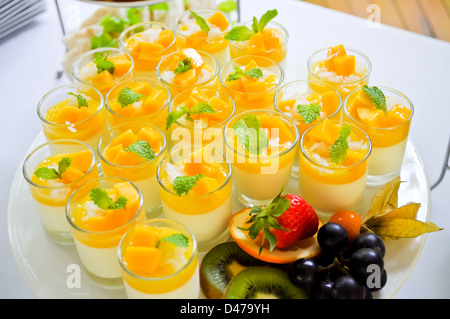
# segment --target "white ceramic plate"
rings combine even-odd
[[[107,289],[98,286],[92,282],[82,267],[74,245],[60,245],[49,239],[44,232],[27,185],[21,171],[22,163],[20,163],[12,184],[8,208],[8,225],[11,245],[18,268],[30,290],[37,298],[97,298],[126,298],[125,292],[123,288]],[[408,278],[421,254],[427,236],[423,235],[417,238],[386,241],[386,250],[385,265],[388,275],[388,281],[386,285],[380,292],[376,293],[375,298],[392,299]],[[399,206],[411,201],[422,203],[417,218],[422,221],[428,221],[430,217],[430,194],[428,180],[421,160],[412,142],[408,141],[405,157],[401,174],[402,183],[399,192]],[[80,287],[72,287],[67,284],[71,277],[73,266],[81,268]],[[374,193],[378,189],[369,187],[366,192],[362,212],[366,211]],[[44,137],[41,131],[30,147],[30,151],[37,146],[44,143]],[[296,193],[297,189],[297,180],[292,178],[287,191]],[[235,199],[233,208],[235,212],[243,208]]]

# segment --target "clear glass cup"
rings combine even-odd
[[[276,110],[285,114],[291,118],[297,126],[299,133],[300,137],[307,128],[325,119],[333,119],[340,120],[342,104],[342,100],[338,91],[332,87],[322,82],[307,80],[296,80],[286,84],[275,93],[274,100],[274,105]],[[320,107],[320,111],[315,119],[305,118],[298,110],[298,105],[308,105],[311,107],[312,104],[316,104]],[[297,152],[292,171],[292,177],[298,177],[298,160],[299,152]]]
[[[250,110],[259,109],[265,109],[274,110],[274,96],[276,91],[284,84],[285,74],[280,64],[268,58],[261,56],[249,55],[239,57],[232,60],[227,63],[221,68],[219,76],[221,88],[233,98],[236,106],[236,114]],[[245,77],[238,80],[226,81],[230,74],[234,74],[237,68],[246,69],[247,67],[251,68],[255,67],[261,69],[265,79],[263,83],[260,78],[256,80],[249,79]]]
[[[118,250],[118,256],[122,270],[122,276],[126,293],[129,299],[199,299],[200,289],[198,263],[197,242],[191,231],[181,224],[173,220],[161,218],[148,220],[135,226],[127,232],[120,242]],[[186,245],[175,245],[169,242],[156,246],[160,239],[166,238],[171,235],[184,236],[187,240]],[[174,268],[173,261],[165,262],[169,257],[178,261]],[[150,257],[137,260],[135,255]]]
[[[147,219],[158,217],[162,214],[161,203],[159,192],[159,185],[156,177],[156,173],[159,162],[167,155],[167,145],[164,133],[156,126],[148,123],[140,122],[130,122],[117,125],[108,130],[102,137],[98,145],[98,151],[100,156],[103,175],[111,177],[116,176],[132,181],[142,192],[144,204],[143,208],[146,213]],[[136,142],[140,143],[146,141],[153,151],[153,156],[149,156],[147,159],[136,153],[132,154],[125,149]]]
[[[263,36],[275,34],[277,36],[269,36],[264,42],[264,38],[260,39],[252,39],[245,41],[230,41],[230,55],[232,59],[242,56],[249,55],[258,55],[266,57],[280,64],[284,70],[287,66],[287,51],[289,36],[287,29],[279,23],[271,20],[264,29],[262,33]],[[252,29],[253,20],[248,20],[242,24]],[[267,50],[266,46],[270,46]],[[260,38],[260,35],[256,36]]]
[[[386,98],[386,102],[388,111],[386,115],[382,114],[381,118],[389,120],[394,119],[391,122],[379,127],[366,121],[362,121],[358,114],[358,108],[362,104],[358,104],[359,94],[362,89],[358,89],[349,94],[344,103],[344,120],[356,125],[366,132],[370,138],[372,143],[372,152],[370,157],[367,180],[369,184],[378,185],[386,182],[399,175],[400,173],[404,156],[409,134],[411,122],[414,112],[414,107],[409,98],[399,91],[390,88],[378,86]],[[401,116],[395,111],[395,106],[401,106],[406,108],[409,115]]]
[[[223,143],[223,129],[227,121],[233,116],[235,109],[235,105],[233,99],[225,92],[215,89],[200,87],[184,91],[173,98],[169,107],[169,114],[174,111],[179,111],[184,107],[190,109],[199,103],[206,103],[214,109],[214,113],[204,113],[197,115],[196,114],[181,117],[168,127],[167,133],[170,138],[172,147],[182,147],[194,145],[205,145],[209,144],[213,145],[222,153],[224,152]]]
[[[298,148],[299,135],[297,127],[292,119],[280,112],[268,110],[255,110],[241,113],[234,116],[226,125],[224,131],[224,138],[226,150],[226,156],[233,168],[233,182],[238,200],[245,206],[250,207],[254,205],[265,205],[271,202],[282,190],[286,191],[291,175],[292,169]],[[251,130],[239,137],[240,131],[237,136],[234,128],[237,122],[241,123],[250,117],[256,117],[259,121],[262,128]],[[267,147],[263,146],[259,152],[253,151],[252,145],[256,146],[257,142],[251,136],[265,136],[260,133],[266,134],[266,138],[259,137],[260,141],[268,140]],[[249,144],[248,148],[243,147],[239,139],[248,138]]]
[[[202,31],[196,22],[190,11],[186,11],[175,20],[175,26],[177,33],[177,43],[178,49],[190,48],[209,53],[215,57],[220,65],[223,65],[230,60],[230,56],[229,41],[224,38],[230,29],[232,24],[229,16],[224,12],[214,9],[195,9],[194,12],[212,25],[209,32]],[[215,19],[220,15],[221,19]]]
[[[108,93],[105,100],[107,115],[110,126],[115,126],[124,123],[136,121],[137,122],[147,122],[155,125],[164,131],[171,95],[169,90],[164,84],[157,80],[148,78],[135,77],[123,81],[114,86]],[[119,95],[121,91],[127,88],[138,94],[144,95],[137,102],[123,107],[119,101]]]
[[[163,209],[164,217],[180,222],[192,231],[197,241],[200,252],[205,252],[217,244],[226,240],[229,236],[228,225],[232,212],[232,187],[231,176],[232,170],[229,161],[221,154],[205,147],[193,146],[174,150],[160,162],[157,173]],[[178,193],[172,184],[178,176],[199,176],[201,173],[203,177],[198,178],[194,186],[186,193]]]
[[[56,88],[45,94],[38,103],[37,111],[42,127],[44,135],[47,141],[62,139],[75,139],[86,143],[95,151],[100,137],[106,130],[108,126],[104,104],[104,99],[98,90],[89,85],[81,84],[68,84]],[[87,102],[88,107],[82,106],[78,106],[78,95]]]
[[[70,230],[70,226],[66,219],[65,208],[70,196],[78,187],[86,182],[99,176],[94,151],[86,144],[77,140],[67,139],[60,139],[51,141],[36,147],[26,158],[23,164],[22,170],[24,178],[27,182],[43,227],[47,235],[56,242],[68,244],[73,244],[73,238]],[[71,158],[71,165],[61,174],[61,177],[47,180],[39,177],[34,174],[39,167],[54,168],[58,171],[59,163],[63,157]]]
[[[316,212],[326,220],[334,213],[343,210],[356,210],[363,200],[365,191],[368,167],[372,146],[369,136],[362,130],[355,125],[344,122],[330,120],[326,119],[307,129],[303,134],[300,141],[299,174],[299,195],[309,202]],[[344,162],[339,165],[330,161],[330,149],[339,135],[340,129],[347,123],[352,131],[347,139],[349,146]]]
[[[337,89],[344,101],[348,94],[354,90],[368,84],[372,69],[372,64],[369,58],[363,53],[357,50],[350,48],[345,48],[347,55],[355,55],[356,73],[358,74],[345,77],[336,75],[337,73],[324,70],[322,65],[326,59],[329,48],[324,48],[317,51],[311,55],[307,62],[308,74],[308,79],[321,81]]]
[[[217,88],[218,84],[219,64],[216,58],[210,54],[205,52],[196,50],[192,48],[187,48],[172,53],[162,58],[156,69],[157,78],[168,87],[173,97],[186,90],[195,88],[196,87],[202,87]],[[191,62],[191,66],[189,70],[175,75],[175,70],[184,59],[189,58]],[[198,60],[198,63],[192,63]]]
[[[151,21],[149,22],[144,22],[133,25],[124,30],[118,39],[119,47],[133,57],[135,63],[134,72],[135,76],[144,77],[156,78],[155,70],[159,62],[164,56],[176,51],[176,33],[170,27],[165,24],[160,22]]]
[[[141,191],[130,181],[116,177],[101,177],[83,184],[70,198],[66,208],[66,217],[71,226],[71,230],[80,261],[90,279],[97,285],[110,288],[123,287],[123,283],[121,275],[121,267],[117,255],[118,246],[123,235],[136,224],[145,221],[145,213],[143,209],[143,197]],[[98,207],[90,196],[92,189],[103,189],[116,204],[120,196],[127,198],[125,208],[109,209],[102,209]]]
[[[87,84],[96,88],[105,97],[111,88],[118,83],[133,76],[133,72],[135,63],[131,55],[123,50],[115,48],[100,48],[88,51],[78,57],[73,63],[71,72],[74,82],[77,83]],[[108,70],[98,66],[94,61],[96,61],[96,56],[102,59],[114,63],[114,70],[112,74]]]

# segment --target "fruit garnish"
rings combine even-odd
[[[383,239],[388,239],[411,238],[419,236],[423,234],[443,230],[432,222],[423,222],[416,219],[417,213],[421,206],[421,203],[410,202],[402,206],[398,207],[398,192],[401,182],[400,177],[398,176],[383,186],[373,197],[370,208],[365,217],[361,231],[362,233],[367,232],[372,232],[378,235]]]
[[[35,175],[39,178],[47,180],[56,179],[61,179],[63,174],[72,163],[72,159],[68,157],[63,157],[58,163],[58,169],[47,167],[40,167],[35,170],[34,175]]]
[[[386,105],[386,99],[384,94],[379,88],[375,86],[369,87],[366,84],[363,88],[363,91],[369,95],[372,100],[374,105],[376,108],[381,110],[386,113],[387,112]]]
[[[88,103],[87,101],[82,95],[78,94],[78,95],[74,93],[70,92],[68,94],[76,97],[78,105],[78,108],[84,107],[88,107]]]
[[[199,114],[208,113],[215,114],[216,110],[210,104],[203,102],[199,102],[189,109],[185,107],[184,106],[179,109],[181,110],[176,110],[169,113],[167,118],[166,121],[166,129],[169,129],[171,125],[177,121],[179,119],[184,116],[186,116],[186,119],[193,121],[190,115],[195,114]]]
[[[187,57],[180,61],[178,62],[177,66],[174,71],[175,74],[178,74],[186,72],[192,68],[191,61],[191,59]]]
[[[103,189],[99,188],[94,188],[90,190],[89,196],[94,203],[96,205],[101,209],[107,210],[110,209],[116,210],[117,209],[121,209],[125,208],[126,204],[127,204],[128,200],[127,198],[123,196],[119,196],[115,201],[113,199],[109,197],[108,192]]]
[[[156,248],[159,248],[160,243],[163,242],[168,242],[173,244],[178,247],[187,248],[189,244],[189,238],[182,234],[176,233],[177,234],[173,234],[166,237],[164,237],[157,241]]]
[[[122,108],[135,103],[139,101],[141,99],[145,98],[145,96],[141,94],[134,92],[131,88],[127,87],[119,91],[118,97],[118,101]]]
[[[178,176],[174,179],[173,184],[174,191],[180,196],[183,194],[187,195],[189,192],[195,185],[199,179],[205,177],[205,175],[203,174],[196,174],[198,175],[190,176]]]
[[[115,66],[112,62],[107,60],[108,56],[107,54],[105,58],[101,53],[96,52],[94,55],[94,61],[93,61],[97,68],[97,74],[101,74],[102,72],[106,70],[107,71],[112,75],[113,75],[115,70]]]
[[[239,141],[239,142],[244,149],[253,154],[259,154],[262,149],[267,147],[269,141],[266,132],[263,130],[260,122],[256,116],[251,114],[248,114],[243,118],[236,122],[233,126],[233,130]]]
[[[343,163],[347,154],[349,147],[347,140],[347,139],[351,132],[351,128],[350,125],[346,124],[341,128],[339,132],[339,136],[333,144],[330,149],[330,158],[333,163],[340,165]]]
[[[353,242],[360,234],[360,229],[362,225],[362,220],[361,216],[357,213],[353,211],[347,210],[343,210],[345,211],[340,211],[335,213],[329,218],[328,222],[334,222],[339,224],[343,226],[346,230],[349,238],[349,242]]]
[[[238,80],[245,77],[249,77],[257,79],[263,77],[263,73],[261,69],[259,68],[252,68],[244,72],[245,71],[238,67],[235,67],[235,72],[229,75],[226,79],[226,81],[233,81]]]
[[[321,107],[319,104],[315,103],[312,103],[308,104],[302,104],[297,106],[297,110],[298,114],[302,116],[303,119],[306,124],[309,124],[315,121],[320,115]]]
[[[262,16],[259,21],[256,17],[253,17],[252,30],[246,26],[237,26],[231,29],[227,35],[225,35],[225,40],[238,41],[244,41],[248,40],[253,37],[256,33],[261,32],[269,22],[277,16],[278,12],[275,8],[274,10],[269,10],[264,14]]]

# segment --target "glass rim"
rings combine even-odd
[[[177,33],[168,25],[164,23],[155,21],[145,21],[137,24],[132,25],[128,27],[119,35],[118,42],[119,48],[123,50],[131,56],[131,54],[135,54],[136,53],[126,48],[124,39],[128,34],[131,31],[139,27],[145,26],[149,26],[150,29],[153,25],[158,25],[164,28],[162,29],[170,29],[174,35],[174,38],[172,42],[166,47],[158,51],[151,53],[153,54],[157,54],[166,50],[175,44],[177,39]],[[135,34],[139,34],[141,32],[139,32]]]
[[[339,105],[335,112],[329,115],[321,120],[317,121],[318,122],[319,122],[325,119],[330,118],[334,116],[338,113],[339,113],[342,108],[344,104],[344,102],[338,90],[333,87],[330,85],[317,80],[299,79],[301,80],[295,80],[285,84],[277,90],[274,96],[274,106],[276,110],[282,113],[285,113],[279,108],[278,103],[278,97],[284,89],[286,89],[291,86],[293,86],[300,83],[316,83],[325,86],[335,92],[339,98]],[[304,120],[303,119],[298,121],[300,123],[306,124]],[[313,121],[311,124],[315,123],[316,121]],[[295,124],[295,119],[294,122]]]
[[[89,174],[92,172],[93,168],[97,166],[95,158],[95,154],[91,147],[87,144],[79,140],[73,139],[55,139],[57,140],[52,140],[42,144],[34,148],[27,156],[24,161],[22,165],[22,173],[27,182],[34,187],[42,189],[63,189],[74,185],[82,180]],[[92,156],[92,160],[91,164],[89,168],[83,176],[76,180],[70,183],[62,185],[56,186],[46,186],[37,184],[33,182],[27,171],[27,165],[33,156],[38,152],[44,148],[49,146],[53,144],[62,144],[67,142],[66,146],[71,143],[74,144],[78,144],[82,146],[87,148],[90,152]],[[56,154],[50,155],[51,156],[58,155]],[[47,157],[42,159],[44,160],[49,157]]]
[[[218,12],[222,13],[226,18],[229,23],[228,28],[223,31],[219,34],[217,36],[211,37],[208,36],[207,39],[214,40],[221,38],[230,30],[232,25],[231,20],[229,14],[218,9],[206,8],[200,8],[196,9],[192,9],[195,13],[199,12],[203,13],[214,12],[212,13]],[[182,13],[178,15],[174,22],[174,25],[176,29],[177,35],[181,36],[186,38],[191,36],[190,35],[186,35],[180,30],[179,25],[183,22],[182,19],[188,17],[186,16],[192,15],[190,11],[191,10],[187,10]],[[193,39],[202,39],[204,38],[197,37],[193,37]]]
[[[347,105],[349,101],[350,97],[357,93],[361,90],[360,88],[356,89],[349,93],[344,102],[344,112],[347,117],[352,121],[357,124],[369,129],[374,130],[384,131],[388,131],[396,129],[411,122],[414,114],[414,106],[411,100],[405,95],[399,91],[396,90],[389,87],[376,86],[383,91],[387,91],[393,93],[406,101],[408,105],[404,105],[411,110],[411,113],[407,120],[395,126],[389,127],[372,127],[354,119],[348,112]]]
[[[129,275],[137,279],[155,282],[169,279],[174,277],[188,268],[197,257],[197,241],[194,236],[190,229],[178,222],[174,220],[165,218],[155,218],[146,220],[136,225],[127,231],[121,239],[118,246],[117,253],[118,258],[122,269]],[[162,277],[146,277],[136,274],[129,269],[124,265],[122,260],[123,256],[122,247],[127,236],[127,235],[131,234],[135,227],[139,225],[147,225],[153,222],[163,222],[175,224],[183,229],[188,233],[191,238],[193,242],[192,253],[188,261],[179,269],[175,272],[169,275]]]
[[[283,69],[279,63],[269,58],[263,56],[255,55],[243,55],[245,56],[240,56],[230,60],[221,67],[219,74],[219,79],[221,84],[228,90],[236,94],[247,95],[251,96],[254,95],[260,95],[274,90],[278,90],[284,82],[285,77],[285,73]],[[231,88],[226,84],[226,80],[222,78],[223,73],[226,67],[230,66],[237,61],[244,58],[248,59],[253,57],[257,59],[264,59],[269,62],[279,70],[280,76],[276,85],[265,90],[261,92],[243,92],[235,90]]]
[[[187,87],[187,86],[170,83],[165,80],[162,76],[160,70],[161,65],[167,58],[176,54],[178,54],[187,48],[183,49],[181,49],[166,55],[161,58],[155,69],[157,78],[164,84],[168,87],[179,88],[183,89],[184,88],[186,89],[192,87],[196,87],[205,85],[213,81],[215,77],[219,75],[220,68],[218,60],[211,54],[207,52],[191,48],[201,55],[203,55],[202,58],[206,56],[214,61],[214,72],[209,79],[204,82],[196,84],[192,86]]]
[[[204,129],[203,128],[200,130],[204,130],[210,128],[220,128],[220,126],[227,122],[234,114],[236,109],[234,100],[229,94],[225,92],[215,88],[205,87],[200,87],[196,88],[199,90],[203,90],[214,91],[220,93],[221,95],[224,94],[231,102],[232,107],[232,111],[230,115],[224,120],[222,122],[218,123],[215,125],[210,127],[210,126]],[[170,113],[172,109],[172,107],[177,98],[180,98],[183,94],[187,94],[189,92],[193,90],[194,89],[187,89],[177,94],[171,101],[168,108],[168,112]],[[181,123],[177,120],[174,122],[181,127],[184,128],[195,130],[197,128],[193,127],[190,127],[186,125]]]
[[[145,77],[133,77],[131,78],[125,79],[114,85],[108,92],[105,97],[105,108],[111,113],[120,118],[130,119],[136,119],[140,118],[142,119],[154,116],[168,106],[171,100],[171,94],[169,88],[165,84],[160,81],[156,79]],[[155,83],[162,86],[166,91],[168,95],[166,100],[164,104],[157,110],[152,113],[146,115],[138,116],[126,116],[118,113],[111,109],[108,102],[111,94],[115,90],[121,86],[131,82],[135,82],[136,81],[145,81],[149,83]]]
[[[95,179],[91,180],[87,182],[82,185],[72,193],[65,207],[65,212],[66,218],[71,226],[78,231],[87,234],[98,235],[100,234],[105,235],[113,233],[129,225],[137,219],[143,208],[143,195],[140,189],[136,186],[134,182],[124,178],[113,176],[111,177],[99,177]],[[93,184],[103,180],[115,180],[118,182],[127,182],[137,191],[139,198],[139,206],[135,214],[125,223],[116,228],[104,231],[92,231],[84,229],[74,223],[70,211],[73,199],[80,191]]]
[[[256,109],[254,110],[250,110],[237,114],[227,122],[224,128],[223,132],[223,136],[226,146],[235,154],[242,156],[246,158],[254,158],[264,160],[270,159],[282,156],[282,155],[286,154],[295,148],[300,138],[299,133],[298,127],[290,117],[281,112],[271,110],[261,109]],[[249,154],[244,154],[235,149],[235,147],[231,146],[228,141],[227,135],[226,133],[229,126],[234,119],[242,118],[246,115],[251,114],[255,115],[261,113],[271,113],[275,115],[279,116],[285,119],[293,128],[295,132],[295,137],[293,142],[287,149],[280,153],[269,156],[265,156]]]
[[[78,82],[86,84],[93,86],[92,82],[88,82],[80,78],[79,77],[77,73],[75,73],[75,67],[85,58],[90,55],[92,55],[98,52],[105,52],[110,51],[115,52],[119,54],[125,54],[129,59],[131,63],[131,66],[129,70],[123,75],[119,78],[117,79],[123,79],[130,75],[132,72],[134,68],[134,60],[130,54],[124,50],[119,48],[107,47],[103,47],[91,50],[90,50],[86,52],[81,55],[73,62],[71,70],[72,77]],[[100,82],[102,83],[97,83],[100,85],[106,84],[109,82]]]
[[[321,122],[317,123],[306,129],[302,136],[300,140],[300,150],[302,154],[310,163],[323,169],[334,171],[338,171],[349,170],[361,164],[366,161],[369,157],[372,151],[373,146],[370,138],[366,132],[354,124],[343,121],[336,121],[332,120],[332,122],[342,124],[349,124],[352,128],[356,128],[367,140],[368,148],[367,152],[364,158],[359,162],[346,167],[331,167],[323,165],[317,162],[313,159],[309,157],[307,153],[304,151],[303,144],[304,139],[308,132],[316,126],[321,124]]]
[[[209,196],[214,193],[226,187],[231,180],[232,168],[231,164],[225,155],[220,152],[218,153],[224,158],[227,169],[227,176],[224,182],[216,189],[205,194],[197,195],[185,196],[191,198],[201,198]],[[158,183],[163,189],[165,191],[173,195],[179,196],[179,195],[166,187],[163,182],[161,178],[161,174],[162,166],[171,160],[172,155],[178,150],[173,150],[163,158],[160,162],[158,166],[156,175]],[[202,146],[200,147],[196,145],[189,146],[183,147],[177,151],[188,149],[191,149],[190,154],[192,154],[192,150],[199,149],[203,150],[206,147]]]
[[[367,69],[364,75],[360,77],[361,78],[355,80],[342,82],[325,79],[324,79],[318,75],[313,71],[313,59],[319,54],[329,49],[329,47],[325,47],[327,48],[322,48],[316,51],[308,58],[307,65],[308,71],[310,74],[318,79],[322,79],[327,82],[335,84],[341,84],[339,85],[346,84],[350,84],[362,81],[369,77],[371,73],[372,69],[372,63],[371,61],[366,54],[361,51],[354,49],[350,47],[349,48],[345,48],[345,50],[360,55],[365,61],[367,65]]]
[[[153,124],[146,122],[124,122],[126,123],[121,123],[108,129],[101,137],[97,145],[97,149],[100,159],[104,161],[107,164],[114,167],[122,169],[135,169],[143,167],[152,163],[156,160],[166,151],[167,145],[167,141],[164,132],[160,128]],[[104,138],[111,136],[115,129],[118,129],[122,127],[132,126],[137,124],[137,126],[142,125],[142,127],[148,126],[158,131],[158,133],[162,136],[163,144],[159,151],[152,160],[136,165],[128,166],[115,164],[106,159],[104,155],[104,148],[102,152],[101,144]]]
[[[66,84],[55,88],[49,91],[39,100],[37,108],[37,112],[39,119],[44,123],[56,127],[70,127],[70,126],[83,124],[89,121],[93,118],[100,113],[105,106],[105,99],[98,89],[90,84],[86,83],[72,83],[70,84]],[[42,112],[42,108],[43,104],[47,98],[53,94],[58,93],[58,91],[63,90],[70,87],[80,87],[82,86],[86,86],[95,91],[100,98],[100,104],[97,109],[92,115],[87,118],[75,123],[66,124],[61,123],[57,123],[51,122],[47,120]]]
[[[289,34],[287,30],[283,25],[278,22],[272,20],[266,25],[268,26],[273,25],[277,26],[279,30],[283,33],[284,37],[284,39],[282,43],[281,42],[281,47],[284,47],[288,42],[289,38]],[[241,50],[245,50],[245,48],[243,48],[236,44],[237,43],[242,42],[240,41],[229,41],[232,46],[236,48]],[[243,26],[253,23],[252,22],[252,20],[247,20],[240,24],[238,25]],[[277,51],[281,49],[270,49],[272,50],[267,50],[266,53],[271,53]]]

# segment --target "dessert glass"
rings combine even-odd
[[[368,184],[379,184],[384,183],[399,175],[401,170],[403,160],[408,139],[411,121],[413,116],[414,110],[413,104],[405,95],[398,91],[387,87],[377,87],[385,94],[387,112],[376,109],[369,96],[364,93],[361,89],[357,89],[348,96],[344,103],[344,119],[347,121],[356,125],[366,132],[370,138],[372,143],[372,152],[370,158],[368,172]]]
[[[66,207],[66,217],[70,224],[72,233],[80,260],[90,279],[98,285],[111,288],[123,286],[121,274],[121,267],[117,255],[118,245],[124,234],[135,225],[146,220],[143,208],[143,198],[141,192],[132,182],[116,177],[100,177],[84,184],[73,193]],[[91,190],[100,189],[105,191],[116,206],[121,196],[127,198],[126,205],[113,208],[100,208],[90,196]]]
[[[75,60],[72,66],[72,76],[75,82],[91,85],[95,87],[105,97],[111,88],[118,83],[133,76],[134,65],[134,61],[131,55],[120,49],[114,48],[98,48],[84,53],[79,58]],[[97,66],[95,57],[101,57],[105,60],[113,63],[114,67],[114,71],[111,72],[107,70]]]
[[[128,231],[122,239],[119,245],[118,252],[119,261],[122,268],[122,276],[126,293],[129,299],[198,299],[200,292],[198,265],[197,243],[194,236],[188,229],[178,222],[168,219],[151,219],[137,225]],[[180,236],[186,240],[184,242],[175,244],[167,240],[171,236]]]
[[[172,151],[167,157],[160,162],[157,173],[163,209],[164,217],[181,223],[191,230],[195,237],[201,252],[206,251],[215,245],[226,240],[229,236],[228,227],[229,219],[232,213],[232,196],[231,165],[223,155],[217,152],[213,153],[210,149],[193,146]],[[180,192],[173,186],[178,178],[194,178],[198,177],[193,187],[185,192]]]
[[[226,13],[213,9],[195,9],[194,12],[205,20],[210,28],[208,32],[201,29],[190,11],[186,11],[176,19],[175,24],[177,35],[177,41],[178,49],[191,48],[211,54],[217,59],[219,65],[223,65],[230,60],[229,43],[224,37],[231,27],[231,22],[230,18]]]
[[[224,137],[227,159],[231,162],[233,169],[233,182],[238,200],[245,206],[250,207],[254,205],[265,205],[271,202],[284,188],[285,191],[289,182],[294,161],[297,151],[299,138],[298,129],[292,119],[280,112],[267,110],[255,110],[241,113],[233,117],[226,125],[224,129]],[[242,122],[255,123],[258,119],[260,127],[253,125],[246,131]],[[242,140],[248,139],[248,147],[243,146]],[[267,140],[266,146],[259,141]],[[255,150],[254,146],[258,146],[259,151]]]
[[[273,60],[260,56],[250,55],[236,58],[230,61],[223,66],[220,71],[219,77],[222,89],[232,97],[236,106],[236,113],[244,112],[249,110],[260,109],[267,109],[274,110],[274,103],[273,99],[276,92],[283,84],[285,75],[281,66]],[[229,80],[230,75],[236,73],[238,68],[245,72],[253,69],[260,69],[263,75],[262,78],[253,78],[248,75],[236,80]]]
[[[81,185],[89,180],[97,178],[99,175],[93,150],[86,144],[77,140],[65,139],[61,139],[48,142],[39,146],[28,155],[23,164],[23,174],[35,203],[44,229],[49,237],[59,243],[73,244],[73,238],[70,230],[70,226],[66,219],[65,212],[65,208],[71,194]],[[39,167],[45,167],[58,169],[59,163],[65,157],[71,158],[71,165],[62,173],[60,178],[50,179],[43,179],[34,174]]]
[[[329,217],[333,213],[343,210],[356,210],[363,200],[366,184],[369,156],[371,152],[371,144],[370,139],[366,133],[356,126],[351,124],[325,119],[306,130],[303,134],[300,141],[299,174],[299,194],[322,216]],[[331,147],[339,136],[341,128],[345,125],[349,125],[351,132],[347,139],[349,147],[344,161],[337,164],[331,161],[330,152]]]
[[[102,170],[105,176],[111,177],[115,176],[123,178],[133,182],[141,191],[144,203],[143,208],[146,213],[147,219],[158,217],[161,213],[161,202],[159,192],[159,186],[156,176],[157,167],[162,158],[166,157],[167,151],[167,147],[164,133],[157,127],[148,123],[130,122],[117,125],[108,130],[99,141],[98,150],[100,157]],[[147,142],[153,153],[149,155],[148,151],[144,149],[142,155],[128,150],[131,145],[136,145]]]

